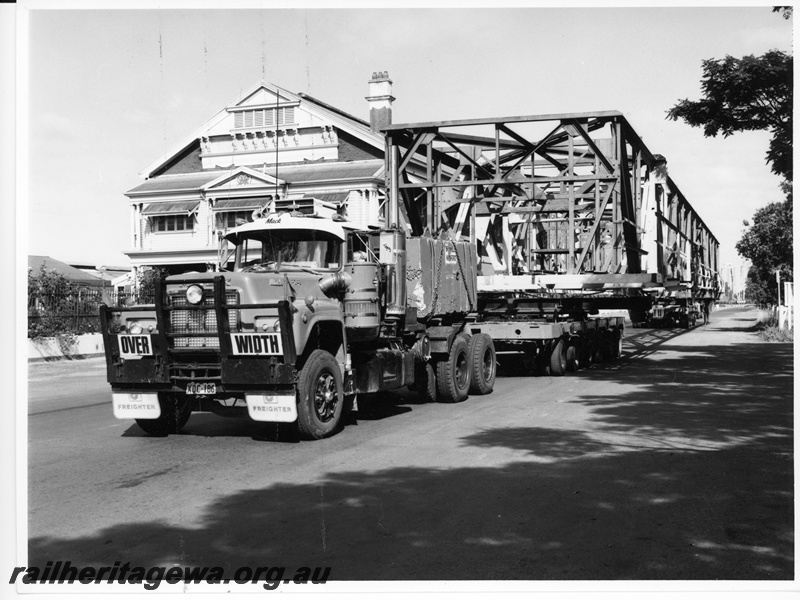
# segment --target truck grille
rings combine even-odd
[[[193,364],[189,365],[183,364],[179,364],[169,365],[169,374],[170,378],[173,382],[198,381],[217,382],[221,383],[221,368],[219,364],[215,363],[211,364]]]
[[[217,336],[217,322],[213,294],[207,289],[202,305],[208,309],[187,309],[181,311],[180,307],[190,306],[184,294],[170,296],[172,308],[170,315],[171,333],[176,334],[186,333],[196,334],[209,333],[214,335],[207,337],[182,337],[178,334],[174,339],[174,348],[219,348],[219,340]],[[238,331],[238,310],[228,310],[228,322],[230,331]],[[226,304],[237,304],[238,295],[236,291],[227,291],[226,296]]]

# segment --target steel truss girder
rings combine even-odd
[[[718,241],[665,172],[665,160],[652,154],[620,112],[600,112],[402,124],[387,126],[387,154],[396,146],[402,158],[397,174],[387,171],[387,177],[396,177],[408,228],[416,236],[427,230],[432,234],[468,238],[477,243],[482,255],[481,265],[496,276],[608,274],[622,277],[619,286],[642,287],[641,274],[652,274],[657,281],[682,280],[698,291],[715,289],[718,279]]]

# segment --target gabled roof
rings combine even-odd
[[[232,179],[243,173],[263,182],[263,186],[275,185],[274,176],[248,167],[236,167],[232,169],[203,171],[198,173],[164,175],[150,179],[125,193],[130,197],[158,193],[192,192],[209,191],[221,184]],[[384,161],[377,159],[371,160],[344,162],[321,162],[309,164],[280,165],[278,183],[306,183],[314,181],[332,181],[350,179],[364,179],[383,177]],[[246,190],[245,186],[231,189]]]
[[[195,173],[162,175],[156,178],[150,179],[126,192],[127,196],[139,195],[144,193],[163,192],[176,192],[183,191],[192,192],[201,189],[204,185],[220,176],[220,171],[215,170]]]
[[[221,110],[188,135],[172,146],[162,155],[148,165],[138,174],[143,177],[149,178],[163,166],[228,116],[228,109],[240,106],[244,101],[263,90],[280,97],[282,101],[305,103],[305,108],[325,119],[334,125],[382,151],[384,150],[384,138],[382,134],[372,132],[368,123],[305,94],[295,94],[277,86],[262,81],[251,86],[230,102]]]
[[[28,268],[33,271],[34,276],[38,274],[42,266],[49,271],[53,271],[60,274],[73,283],[83,284],[97,286],[101,286],[103,282],[100,278],[91,275],[70,265],[47,256],[28,255]]]
[[[267,185],[271,186],[283,184],[284,180],[282,178],[271,175],[246,166],[240,166],[219,174],[217,178],[212,180],[203,186],[203,190],[230,189],[233,187],[242,188],[236,183],[238,176],[245,175],[252,179],[254,179],[262,185]]]

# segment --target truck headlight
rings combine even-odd
[[[203,299],[204,294],[203,290],[200,286],[196,285],[192,285],[187,289],[186,294],[187,301],[191,304],[196,305],[201,303]]]
[[[261,324],[261,329],[265,332],[272,330],[272,331],[279,332],[280,330],[280,320],[277,320],[271,325],[265,322]]]
[[[127,326],[128,333],[136,335],[142,333],[143,329],[139,323],[135,321],[130,321]]]

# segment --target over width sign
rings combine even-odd
[[[254,334],[234,333],[230,335],[231,339],[232,351],[234,355],[283,355],[283,351],[281,341],[280,333],[266,333]]]

